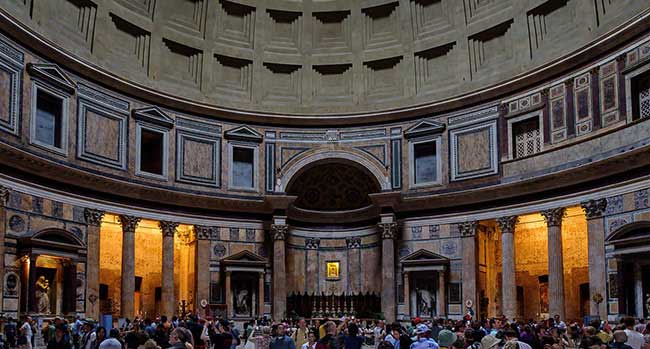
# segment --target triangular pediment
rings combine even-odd
[[[224,137],[227,139],[234,139],[258,143],[262,142],[263,136],[251,128],[245,125],[243,125],[225,132]]]
[[[404,134],[406,138],[411,138],[441,133],[446,128],[445,124],[429,120],[422,120],[416,124],[405,131]]]
[[[62,89],[72,95],[76,89],[76,85],[72,79],[60,68],[56,64],[36,63],[29,63],[26,68],[30,74],[43,80],[50,84]]]
[[[138,120],[141,120],[146,122],[155,124],[171,129],[174,124],[174,119],[173,119],[157,107],[153,106],[149,107],[133,110],[133,117]]]
[[[433,264],[448,263],[449,259],[445,257],[427,250],[420,249],[402,258],[401,261],[402,263],[411,264],[411,263],[418,264]]]
[[[266,263],[266,259],[263,257],[253,252],[246,250],[242,251],[227,257],[223,258],[221,261],[227,264],[244,263],[249,264],[249,263],[253,264],[260,263]]]

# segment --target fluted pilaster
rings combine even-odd
[[[273,317],[276,321],[284,318],[286,311],[286,270],[285,266],[286,262],[285,245],[285,241],[289,227],[286,223],[286,217],[275,217],[270,231],[273,242]]]
[[[477,282],[478,278],[477,273],[477,259],[476,236],[478,229],[478,221],[468,221],[458,224],[458,229],[461,236],[462,252],[463,259],[462,260],[463,285],[462,290],[463,304],[469,299],[473,304],[477,304],[478,295],[477,286]],[[474,306],[473,311],[474,309],[477,319],[480,315],[478,306]]]
[[[176,306],[176,300],[174,296],[174,237],[179,223],[167,221],[159,221],[159,227],[163,235],[162,242],[162,282],[161,287],[162,291],[161,298],[161,314],[170,317],[174,315]]]
[[[518,221],[518,216],[506,216],[497,219],[497,223],[501,232],[502,248],[502,309],[503,313],[508,319],[512,319],[516,317],[516,285],[515,262],[514,239],[515,226]]]
[[[599,303],[594,302],[594,298],[603,300],[607,298],[606,284],[605,253],[605,248],[604,243],[605,233],[604,220],[603,216],[607,207],[607,200],[604,198],[582,202],[581,205],[586,215],[587,221],[588,245],[588,263],[590,298],[590,315],[598,315],[602,317],[606,316],[607,312],[607,302],[603,301]]]
[[[120,305],[121,311],[121,316],[125,318],[133,319],[135,314],[135,304],[134,306],[135,289],[135,229],[142,218],[125,215],[120,215],[119,220],[122,227],[123,236],[122,247],[121,303]]]
[[[395,280],[395,249],[394,242],[397,237],[398,231],[396,222],[392,221],[394,219],[392,215],[378,225],[378,230],[382,240],[382,283],[381,306],[382,311],[385,317],[388,322],[393,322],[396,317],[396,305],[397,301],[396,297]]]
[[[84,208],[84,216],[87,226],[87,254],[86,277],[87,292],[86,297],[86,315],[91,318],[95,319],[99,319],[99,284],[100,262],[99,258],[100,252],[100,236],[101,222],[106,212],[96,209]]]
[[[559,315],[563,321],[565,317],[564,274],[563,267],[562,236],[561,232],[562,220],[566,213],[566,209],[562,207],[545,210],[540,212],[547,224],[548,244],[548,262],[549,284],[549,311],[551,316]]]

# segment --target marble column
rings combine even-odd
[[[210,240],[212,233],[216,231],[216,227],[201,226],[197,225],[193,227],[197,238],[196,261],[196,286],[195,309],[201,309],[201,301],[205,300],[209,304],[211,277],[210,265],[211,253],[211,249]],[[204,309],[204,314],[208,316],[208,308]]]
[[[605,235],[603,212],[604,214],[607,204],[607,200],[603,198],[582,202],[581,204],[587,219],[588,245],[588,261],[590,308],[590,315],[597,315],[602,318],[606,318],[607,314],[606,268],[605,247],[604,243]],[[593,301],[594,297],[604,299],[599,305]]]
[[[387,322],[390,323],[394,322],[396,318],[396,305],[397,303],[395,285],[395,240],[397,236],[397,224],[394,220],[394,215],[382,215],[381,221],[378,225],[379,231],[382,241],[382,281],[381,304],[381,309]]]
[[[644,301],[643,286],[642,269],[640,263],[636,261],[633,268],[634,284],[634,292],[635,312],[637,318],[644,318]]]
[[[502,248],[502,313],[510,320],[514,319],[517,314],[516,281],[514,239],[515,226],[518,221],[518,216],[506,216],[497,219],[497,223],[501,232]]]
[[[264,277],[265,273],[260,271],[259,275],[258,284],[258,317],[261,318],[264,316],[264,312],[265,304],[264,299],[265,295],[264,284]]]
[[[30,254],[27,258],[29,264],[28,285],[28,305],[27,309],[31,312],[38,313],[38,303],[36,299],[36,291],[37,271],[37,260],[40,255],[34,254]]]
[[[4,262],[5,250],[5,239],[7,222],[6,211],[6,206],[9,199],[10,193],[10,189],[0,186],[0,256],[2,256],[2,262],[0,265],[0,306],[4,306],[3,295],[4,297],[4,288],[5,266]]]
[[[122,226],[123,238],[122,244],[121,277],[121,301],[120,306],[122,318],[126,318],[133,319],[135,315],[135,231],[137,226],[141,219],[137,217],[125,215],[120,215],[119,220]]]
[[[86,276],[86,316],[99,321],[99,296],[100,252],[100,230],[101,222],[105,213],[95,209],[85,208],[84,212],[84,216],[87,226],[87,253]]]
[[[166,315],[169,319],[175,314],[176,304],[176,300],[174,296],[174,236],[179,223],[167,221],[160,221],[159,224],[163,237],[162,242],[162,261],[161,304],[160,315]]]
[[[548,247],[548,263],[549,285],[549,316],[559,315],[561,320],[566,320],[565,315],[564,271],[563,266],[562,235],[561,230],[563,217],[566,215],[566,209],[563,207],[545,210],[540,212],[547,224]]]
[[[476,319],[480,318],[477,293],[477,284],[478,280],[477,269],[477,259],[476,236],[478,229],[478,221],[469,221],[458,224],[458,228],[461,237],[462,251],[462,286],[462,294],[463,308],[468,300],[471,300]],[[464,309],[463,313],[466,313],[467,309]]]
[[[285,239],[288,232],[288,226],[286,223],[286,217],[274,217],[271,227],[271,233],[273,241],[273,290],[272,294],[273,302],[273,320],[279,321],[285,318],[286,312],[286,270],[285,266],[286,262],[285,251]]]
[[[446,295],[446,279],[444,271],[438,271],[438,290],[437,313],[437,317],[445,317],[447,308]],[[478,306],[475,307],[478,309]]]
[[[234,310],[233,297],[231,287],[231,273],[230,271],[226,271],[225,287],[226,307],[227,313],[227,318],[231,318],[234,314]]]
[[[410,287],[409,272],[403,272],[403,281],[404,297],[405,313],[408,319],[412,317],[411,311],[410,296]]]

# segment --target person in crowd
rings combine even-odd
[[[332,321],[327,321],[322,325],[325,331],[323,336],[319,339],[316,345],[316,349],[340,349],[337,342],[336,338],[337,332],[337,328],[336,324]]]
[[[112,328],[109,332],[109,338],[117,340],[120,344],[121,344],[122,348],[126,348],[126,346],[121,334],[120,330],[116,328]]]
[[[609,346],[609,348],[614,349],[631,349],[632,347],[626,344],[627,340],[628,340],[627,335],[624,330],[618,330],[614,332],[613,337],[613,341]]]
[[[18,345],[20,349],[32,349],[32,339],[33,335],[32,326],[31,321],[32,323],[32,319],[30,316],[26,316],[24,321],[19,330]]]
[[[308,341],[309,329],[307,328],[307,324],[305,319],[301,317],[298,321],[298,327],[291,336],[291,337],[294,341],[297,348],[302,348],[303,344],[304,344]]]
[[[312,331],[310,331],[308,335],[308,341],[302,345],[300,349],[316,349],[316,333]]]
[[[416,326],[415,333],[417,337],[417,341],[413,342],[410,347],[410,349],[438,349],[439,345],[432,339],[430,337],[431,332],[429,328],[426,324],[421,323]]]
[[[507,342],[514,342],[519,349],[532,349],[532,347],[527,343],[519,340],[517,336],[517,334],[514,329],[508,328],[503,332],[504,336],[504,340]]]
[[[169,342],[171,346],[170,348],[175,349],[194,349],[194,343],[192,333],[186,328],[180,327],[176,327],[170,334],[169,338]]]
[[[14,347],[18,344],[16,344],[17,334],[17,325],[15,321],[12,317],[9,317],[7,322],[5,325],[4,329],[6,344],[9,347]]]
[[[390,333],[387,334],[384,338],[385,341],[387,341],[392,344],[395,349],[400,349],[400,340],[402,339],[401,330],[401,325],[396,322],[390,325]]]
[[[296,344],[292,338],[286,335],[286,325],[283,323],[278,324],[277,331],[277,337],[273,338],[270,344],[270,349],[296,349]]]
[[[452,345],[458,338],[457,334],[449,330],[445,329],[444,329],[439,332],[438,337],[438,344],[441,349],[449,349]]]
[[[373,330],[374,339],[374,343],[375,349],[378,349],[379,344],[384,338],[386,334],[385,325],[385,324],[384,320],[378,320],[376,326]]]
[[[634,328],[635,324],[635,319],[632,317],[626,317],[622,320],[625,327],[624,331],[627,336],[627,341],[624,343],[635,349],[642,349],[645,343],[644,336],[640,333]]]
[[[85,319],[83,323],[82,331],[82,335],[80,341],[80,349],[91,349],[91,344],[95,338],[94,322],[90,319]]]
[[[95,337],[90,346],[91,348],[92,349],[99,349],[100,344],[106,339],[106,330],[103,326],[98,326],[95,331]]]
[[[359,334],[359,329],[356,323],[352,322],[347,326],[347,330],[348,334],[344,339],[344,349],[361,349],[363,344],[364,340]]]
[[[124,336],[124,340],[128,349],[136,349],[140,346],[144,344],[149,338],[147,334],[141,327],[138,322],[134,321],[132,324],[132,330],[126,332]]]
[[[143,346],[143,349],[161,349],[159,345],[157,344],[155,340],[151,339],[148,339]]]
[[[170,347],[169,340],[168,330],[164,327],[166,326],[162,322],[157,325],[152,338],[157,344],[160,348],[165,349]]]
[[[228,326],[228,322],[225,320],[215,322],[214,326],[210,326],[208,331],[210,342],[213,346],[214,349],[230,349],[233,341],[233,338]]]
[[[47,345],[47,349],[71,349],[72,345],[70,339],[67,335],[68,331],[67,325],[61,323],[56,326],[53,338],[49,341]]]
[[[268,326],[262,326],[261,331],[262,332],[260,336],[256,338],[255,345],[256,349],[269,349],[272,338],[271,335],[271,328]]]

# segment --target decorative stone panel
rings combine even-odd
[[[3,93],[0,96],[0,130],[15,134],[19,133],[22,89],[22,80],[21,76],[24,60],[24,54],[4,41],[0,41],[0,89]]]
[[[574,91],[574,110],[576,130],[576,135],[579,136],[592,132],[593,123],[592,116],[593,115],[591,81],[591,74],[587,72],[575,78],[573,83]]]
[[[221,133],[221,129],[215,126],[183,118],[176,118],[177,135],[176,148],[177,152],[176,157],[176,181],[196,185],[215,187],[220,187],[220,173],[221,165],[220,161],[221,145],[221,140],[217,135]]]
[[[450,130],[451,156],[451,180],[454,181],[495,174],[498,172],[498,158],[497,135],[496,120],[485,124],[475,125],[463,128]]]
[[[606,127],[616,123],[619,119],[619,97],[618,62],[614,60],[601,66],[599,72],[600,80],[599,78],[600,102],[601,124],[602,127]]]

